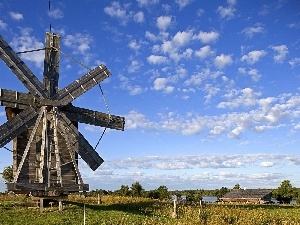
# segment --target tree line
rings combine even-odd
[[[130,186],[126,185],[121,185],[120,189],[114,191],[99,189],[93,190],[88,192],[87,195],[96,197],[98,194],[103,195],[129,196],[134,197],[141,197],[164,200],[165,199],[169,199],[171,195],[181,196],[185,196],[187,201],[196,202],[200,201],[205,196],[214,196],[218,199],[222,198],[226,194],[232,190],[226,187],[221,187],[220,189],[210,190],[199,189],[195,190],[181,190],[169,191],[166,186],[162,185],[157,188],[153,190],[145,190],[141,184],[137,181]],[[283,203],[288,204],[292,200],[297,200],[297,204],[300,204],[300,188],[293,187],[289,180],[283,180],[280,186],[272,191],[272,197],[276,199],[279,203]],[[4,168],[3,172],[0,173],[5,183],[13,182],[13,172],[12,165]],[[240,185],[237,182],[232,189],[241,189]]]

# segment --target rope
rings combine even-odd
[[[95,151],[98,146],[103,137],[106,130],[110,123],[111,119],[111,115],[106,99],[102,88],[100,82],[98,85],[100,89],[104,103],[108,112],[109,118],[108,117],[108,122],[99,139],[97,143],[94,148]],[[72,60],[80,65],[89,71],[93,70],[92,69],[82,63],[74,58],[63,52],[61,50],[54,47],[52,47],[55,51],[59,52],[71,60]]]
[[[47,48],[40,48],[42,49],[38,49],[28,50],[20,52],[16,52],[16,54],[28,53],[38,51],[44,50]]]

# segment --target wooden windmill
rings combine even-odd
[[[78,123],[84,123],[119,130],[124,130],[125,118],[73,106],[71,102],[78,97],[108,77],[110,73],[104,65],[100,65],[89,72],[63,89],[58,89],[59,70],[60,36],[52,33],[46,33],[46,39],[43,82],[42,84],[0,35],[0,57],[10,69],[24,85],[30,93],[23,93],[15,91],[0,89],[0,105],[5,107],[8,121],[0,126],[0,148],[13,140],[13,172],[14,178],[13,182],[7,184],[8,190],[24,193],[30,192],[36,196],[57,196],[68,193],[89,190],[88,184],[84,184],[78,168],[78,154],[94,171],[102,164],[103,160],[78,130]]]

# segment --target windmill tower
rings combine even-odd
[[[91,70],[86,74],[63,89],[58,89],[59,71],[60,37],[53,33],[46,33],[46,38],[43,83],[37,78],[0,35],[0,57],[28,90],[29,94],[0,88],[0,105],[5,107],[8,121],[0,126],[0,148],[13,140],[13,172],[14,178],[13,182],[7,184],[8,190],[18,193],[30,193],[35,196],[42,197],[59,197],[72,192],[89,191],[89,185],[83,182],[78,166],[79,155],[87,163],[92,170],[96,170],[104,161],[78,130],[78,123],[84,123],[119,130],[124,130],[125,118],[74,106],[72,101],[108,77],[110,73],[103,64]]]

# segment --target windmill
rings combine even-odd
[[[84,123],[119,130],[124,130],[125,119],[122,117],[73,106],[72,101],[108,77],[110,73],[103,64],[91,70],[79,79],[62,89],[58,89],[59,71],[60,36],[48,31],[46,38],[43,83],[37,78],[0,35],[0,57],[28,90],[29,94],[0,88],[0,105],[5,107],[8,121],[0,126],[0,149],[13,140],[13,172],[14,178],[13,182],[7,184],[7,190],[22,193],[29,193],[38,197],[52,197],[66,195],[71,192],[88,191],[90,186],[84,183],[78,168],[78,162],[79,156],[85,161],[92,170],[96,170],[104,161],[78,130],[78,123]]]

